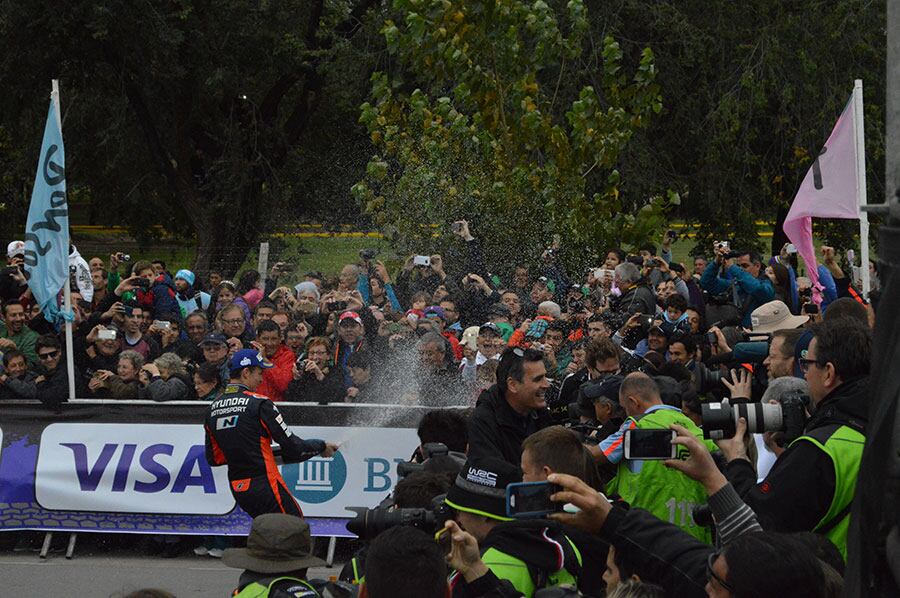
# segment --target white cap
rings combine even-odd
[[[9,243],[7,249],[7,257],[11,259],[17,255],[24,255],[25,247],[25,242],[18,240]]]

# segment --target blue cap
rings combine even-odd
[[[178,279],[180,278],[186,281],[189,286],[193,286],[195,281],[195,277],[194,273],[186,269],[182,269],[177,271],[173,279]]]
[[[229,369],[232,373],[247,367],[260,367],[265,369],[272,368],[273,364],[264,359],[260,352],[254,349],[242,349],[234,354],[229,361]]]

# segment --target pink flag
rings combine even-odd
[[[821,302],[821,287],[818,282],[817,262],[812,232],[812,217],[851,219],[859,219],[856,139],[853,96],[847,104],[826,143],[807,173],[795,197],[783,226],[784,231],[806,263],[807,273],[813,285],[813,297],[817,304]]]

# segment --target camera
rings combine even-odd
[[[809,404],[809,396],[802,393],[791,393],[782,398],[779,404],[745,403],[731,404],[727,402],[715,403],[703,403],[702,408],[703,437],[714,440],[734,437],[738,421],[742,417],[746,420],[748,433],[784,432],[785,442],[789,443],[800,436],[806,423],[806,409]]]
[[[121,262],[127,262],[131,261],[131,255],[120,252],[117,252],[119,253],[116,253],[116,259]]]
[[[358,507],[347,507],[347,509],[356,513],[355,517],[346,524],[346,529],[363,540],[371,539],[386,530],[398,526],[409,526],[433,534],[438,530],[444,527],[445,522],[453,518],[454,511],[444,503],[445,494],[434,498],[433,509],[411,508],[406,508],[391,510],[380,508],[373,509]]]
[[[359,251],[359,255],[362,260],[366,261],[370,261],[374,259],[378,255],[379,251],[373,248],[367,248]]]
[[[146,290],[150,288],[151,282],[149,279],[141,277],[133,284],[140,288]]]
[[[431,260],[430,256],[426,255],[415,255],[413,261],[413,265],[419,267],[431,267]]]
[[[396,470],[399,479],[402,479],[413,473],[425,470],[425,461],[437,456],[447,456],[452,453],[445,444],[437,442],[430,443],[425,443],[422,447],[422,462],[417,462],[411,461],[398,463]],[[460,453],[453,453],[458,455]]]
[[[329,312],[341,312],[346,310],[348,305],[348,301],[336,301],[332,302],[328,302],[326,305]]]

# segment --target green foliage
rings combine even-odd
[[[623,49],[633,52],[647,43],[653,48],[659,70],[657,80],[667,101],[661,117],[636,134],[622,161],[621,173],[635,192],[646,192],[664,185],[687,191],[678,215],[699,226],[700,251],[708,254],[712,239],[729,238],[743,247],[758,242],[756,221],[777,223],[773,249],[781,248],[780,225],[802,179],[850,97],[855,78],[864,80],[869,203],[883,202],[884,142],[885,0],[847,0],[842,2],[749,0],[666,0],[662,1],[626,0],[614,3],[599,3],[590,16],[590,35],[597,36],[611,34],[623,40]]]
[[[561,9],[541,0],[531,3],[508,1],[394,0],[394,13],[382,29],[393,64],[372,76],[372,101],[361,106],[361,117],[376,148],[363,180],[353,187],[354,194],[401,249],[415,251],[441,244],[431,239],[435,232],[428,224],[437,223],[444,232],[448,222],[461,217],[474,222],[492,256],[510,262],[538,254],[553,234],[561,234],[564,245],[598,251],[607,244],[637,245],[659,232],[666,208],[679,202],[677,193],[627,199],[622,196],[618,160],[637,130],[644,128],[663,107],[653,54],[647,47],[634,56],[634,69],[628,69],[620,45],[610,36],[601,41],[599,77],[586,75],[579,66],[584,54],[593,52],[584,35],[588,29],[587,12],[581,0],[571,0]]]

